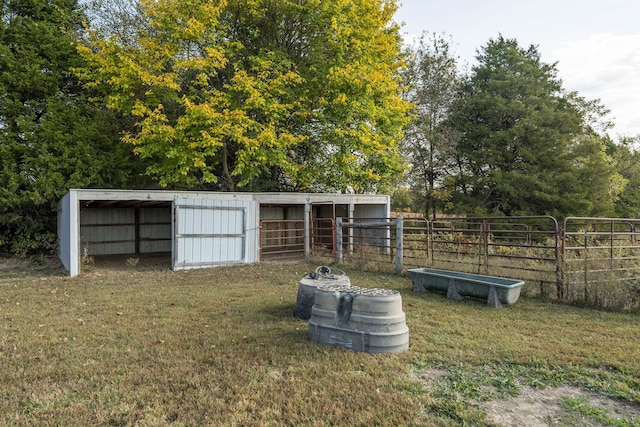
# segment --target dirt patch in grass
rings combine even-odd
[[[544,427],[551,425],[566,425],[599,426],[600,423],[579,416],[563,406],[562,401],[567,398],[582,398],[590,407],[599,409],[608,413],[610,417],[617,419],[632,419],[640,416],[640,409],[630,404],[601,395],[570,386],[538,389],[527,387],[522,390],[518,396],[503,400],[498,400],[481,403],[486,409],[488,419],[502,426],[508,427],[515,426]],[[570,424],[567,419],[573,419],[579,424]]]
[[[482,408],[487,420],[494,425],[505,427],[546,427],[552,425],[564,425],[594,427],[605,425],[637,426],[640,419],[640,406],[631,403],[577,387],[568,385],[556,387],[537,388],[528,386],[521,389],[517,396],[485,401],[476,401],[475,404]],[[435,383],[441,379],[446,378],[449,372],[444,369],[425,368],[415,373],[410,377],[415,381],[421,382],[427,391],[432,390]]]
[[[130,271],[135,270],[139,271],[150,270],[164,270],[171,269],[171,252],[164,252],[162,253],[134,254],[122,255],[97,255],[93,257],[93,264],[89,266],[83,266],[83,272],[100,271]]]
[[[29,265],[28,261],[24,259],[12,258],[0,258],[0,269],[10,269],[27,268]]]

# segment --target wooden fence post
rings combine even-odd
[[[403,217],[399,215],[396,219],[396,253],[395,272],[399,274],[403,272]]]

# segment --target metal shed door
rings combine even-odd
[[[174,212],[173,270],[190,269],[242,263],[247,262],[247,247],[246,243],[247,235],[247,212],[250,207],[251,202],[232,200],[200,200],[183,199],[175,201]]]

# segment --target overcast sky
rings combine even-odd
[[[450,37],[452,51],[464,63],[475,64],[476,50],[500,34],[507,38],[515,38],[521,47],[526,48],[533,44],[537,46],[543,61],[547,63],[557,62],[557,68],[565,90],[576,91],[587,99],[600,99],[605,106],[611,110],[611,116],[616,125],[610,135],[616,139],[619,135],[640,136],[640,2],[635,0],[400,0],[401,6],[396,15],[396,22],[405,24],[401,30],[407,42],[414,40],[425,31]]]

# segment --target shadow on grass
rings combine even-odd
[[[293,316],[295,308],[295,303],[286,303],[284,304],[272,305],[268,305],[260,308],[259,312],[268,316],[271,318],[276,318],[282,320],[301,320]]]

